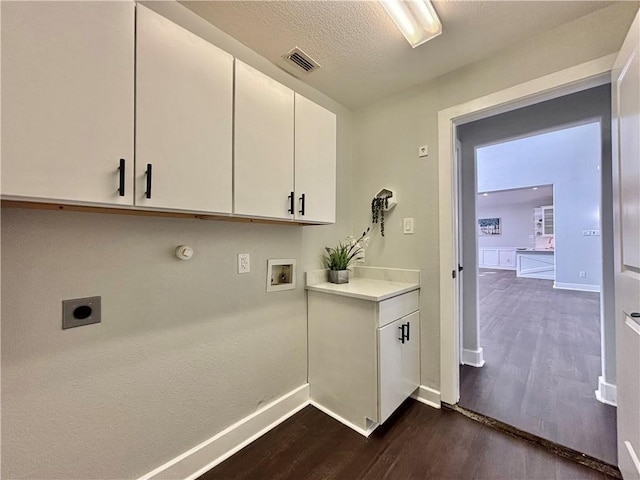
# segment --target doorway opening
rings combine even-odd
[[[525,431],[611,464],[616,465],[616,408],[597,401],[595,393],[604,362],[601,338],[602,245],[601,238],[601,124],[597,121],[480,146],[476,145],[478,125],[459,129],[463,152],[462,177],[462,217],[469,216],[476,233],[463,235],[463,262],[465,267],[460,385],[460,406],[496,419]],[[465,174],[476,181],[464,182]],[[464,253],[477,252],[476,257]]]

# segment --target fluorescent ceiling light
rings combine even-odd
[[[442,33],[442,25],[430,0],[382,0],[380,2],[412,47],[414,48],[439,35]]]

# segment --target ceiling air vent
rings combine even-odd
[[[289,63],[293,64],[297,69],[300,69],[307,73],[309,73],[319,68],[321,66],[310,57],[298,48],[296,47],[281,57]]]

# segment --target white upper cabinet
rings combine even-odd
[[[133,200],[134,70],[134,2],[26,2],[1,2],[2,80],[1,100],[2,106],[2,194],[4,198],[46,200],[103,204],[132,204]]]
[[[295,210],[294,175],[294,92],[290,89],[240,61],[236,60],[235,116],[234,199],[234,213],[241,215],[287,219],[291,219]]]
[[[541,206],[542,215],[543,235],[554,235],[554,206]]]
[[[297,203],[295,211],[295,218],[300,221],[324,223],[335,223],[336,195],[336,115],[302,96],[296,93],[295,98],[295,188]]]
[[[135,205],[174,210],[232,213],[232,129],[233,107],[233,57],[201,38],[143,6],[137,6],[136,80],[136,192]]]
[[[5,1],[1,4],[1,89],[2,138],[1,193],[4,199],[110,206],[131,206],[139,209],[239,215],[312,223],[335,223],[336,198],[336,116],[198,36],[144,6],[130,1]]]

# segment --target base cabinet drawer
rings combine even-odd
[[[413,291],[393,297],[378,303],[378,327],[381,327],[389,323],[414,312],[419,309],[419,290]]]

